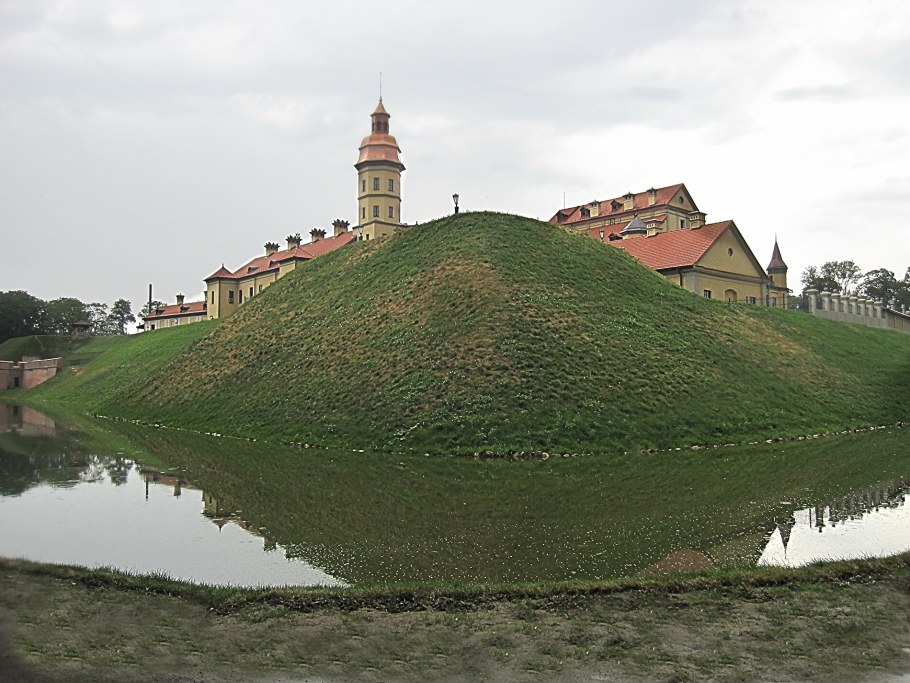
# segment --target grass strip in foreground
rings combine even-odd
[[[162,575],[138,575],[110,569],[36,563],[18,559],[0,558],[0,570],[12,571],[64,580],[87,588],[166,595],[198,603],[220,614],[230,614],[255,605],[271,606],[298,612],[329,610],[351,611],[367,609],[397,613],[429,610],[448,611],[483,609],[497,603],[537,600],[547,607],[572,606],[588,597],[622,593],[679,594],[715,590],[730,591],[787,586],[797,589],[822,584],[848,584],[871,583],[887,577],[910,580],[910,552],[887,558],[823,562],[800,568],[765,567],[745,569],[733,569],[598,582],[515,585],[412,587],[353,589],[292,587],[260,589],[217,586],[174,580]]]

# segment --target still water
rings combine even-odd
[[[231,585],[349,585],[590,580],[719,566],[798,565],[822,559],[888,555],[910,550],[910,508],[905,504],[910,488],[910,430],[893,430],[806,442],[620,458],[603,456],[523,462],[300,450],[80,418],[65,425],[28,408],[0,403],[0,555],[46,562],[111,567],[195,581]]]

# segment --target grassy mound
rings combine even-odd
[[[157,382],[163,367],[186,351],[213,328],[216,322],[203,322],[144,334],[95,337],[81,344],[64,357],[65,366],[63,372],[52,380],[30,391],[28,395],[41,399],[47,397],[55,401],[95,412],[103,412],[108,409],[116,415],[119,404],[142,389],[146,384]],[[8,392],[7,399],[22,395],[17,392]]]
[[[61,357],[69,354],[83,342],[79,341],[73,342],[70,336],[62,335],[32,335],[24,337],[9,339],[0,344],[0,360],[19,361],[22,357],[31,356],[43,359]]]
[[[802,314],[710,301],[681,290],[617,250],[528,218],[475,212],[442,219],[387,240],[354,244],[302,266],[250,301],[154,374],[139,378],[110,362],[87,383],[90,363],[78,389],[69,378],[38,389],[49,398],[78,397],[96,410],[208,431],[349,447],[447,451],[496,450],[623,450],[737,440],[902,420],[910,414],[910,336],[825,321]],[[176,349],[164,331],[144,336],[146,345],[161,340],[160,360]],[[193,325],[176,332],[187,335],[210,331]]]

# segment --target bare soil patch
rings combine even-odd
[[[910,671],[910,581],[907,576],[793,586],[693,590],[679,593],[650,591],[526,598],[461,610],[428,609],[399,613],[370,609],[293,612],[266,604],[252,604],[230,615],[219,614],[196,603],[164,595],[88,587],[62,579],[1,568],[0,573],[0,661],[4,680],[137,681],[533,681],[830,681],[885,680]]]

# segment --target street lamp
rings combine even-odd
[[[457,214],[459,213],[459,195],[456,193],[452,195],[452,196],[454,203],[454,213]]]
[[[599,234],[600,240],[603,241],[604,241],[605,235],[605,231],[602,229],[600,229]]]

